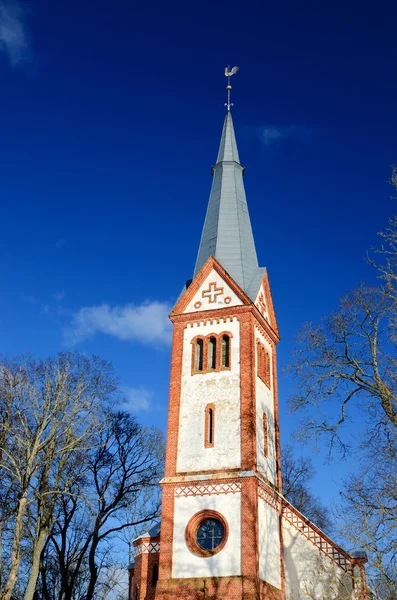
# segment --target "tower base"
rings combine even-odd
[[[199,578],[173,579],[158,581],[157,587],[155,595],[155,600],[169,600],[173,599],[184,600],[219,600],[223,599],[232,600],[284,600],[284,596],[281,590],[279,590],[261,580],[242,576],[243,577]]]

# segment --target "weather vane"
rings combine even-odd
[[[232,87],[230,83],[230,77],[234,75],[239,70],[239,66],[235,66],[230,70],[230,66],[226,67],[224,73],[227,78],[228,78],[228,82],[226,87],[227,93],[227,103],[225,103],[226,108],[227,106],[227,111],[231,111],[230,110],[233,105],[230,101],[230,95]]]

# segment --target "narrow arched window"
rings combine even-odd
[[[198,371],[202,371],[203,369],[203,352],[204,344],[202,339],[198,339],[196,342],[195,347],[195,370]]]
[[[213,434],[214,416],[214,412],[212,408],[210,408],[208,412],[208,418],[209,422],[208,427],[208,443],[213,446]]]
[[[263,381],[265,381],[265,349],[264,345],[261,345],[261,374],[260,376]]]
[[[269,456],[268,455],[268,422],[266,413],[263,413],[263,449],[265,457]]]
[[[152,574],[152,586],[155,587],[157,583],[158,580],[159,568],[158,564],[154,564]]]
[[[205,413],[205,437],[204,444],[206,448],[212,447],[214,446],[215,428],[215,406],[212,404],[206,406]]]
[[[216,369],[216,338],[214,337],[210,337],[208,343],[208,363],[207,368],[210,369]]]
[[[229,368],[230,366],[230,339],[228,335],[224,335],[222,336],[221,345],[221,367],[224,368]]]
[[[270,388],[270,356],[269,352],[265,352],[265,356],[264,375],[264,381],[267,387]]]
[[[260,379],[261,377],[261,345],[259,340],[257,340],[257,375]]]

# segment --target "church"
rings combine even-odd
[[[173,329],[165,472],[162,482],[162,521],[134,541],[135,561],[129,568],[130,583],[129,600],[216,600],[220,599],[239,600],[341,600],[366,598],[364,553],[348,554],[294,507],[282,494],[276,350],[280,338],[267,270],[259,266],[244,187],[244,168],[240,161],[231,112],[230,91],[230,72],[226,71],[228,99],[218,155],[212,170],[213,180],[193,277],[186,285],[170,315]]]

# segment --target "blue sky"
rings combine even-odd
[[[238,64],[241,70],[233,79],[233,114],[241,161],[246,167],[245,184],[260,264],[268,267],[282,339],[279,352],[282,441],[287,441],[297,422],[286,410],[290,384],[282,373],[301,323],[319,318],[337,306],[338,297],[361,281],[376,277],[364,260],[367,249],[377,243],[377,234],[395,210],[387,180],[397,159],[396,6],[392,1],[369,6],[351,2],[322,3],[210,2],[133,3],[126,0],[5,2],[0,0],[0,206],[0,338],[1,352],[11,355],[27,352],[46,357],[72,345],[83,352],[96,353],[112,361],[130,403],[141,421],[165,428],[169,377],[170,329],[166,316],[184,283],[192,275],[211,183],[210,168],[216,157],[224,115],[224,66]],[[323,468],[319,456],[318,490],[325,501],[335,492],[341,467]]]

